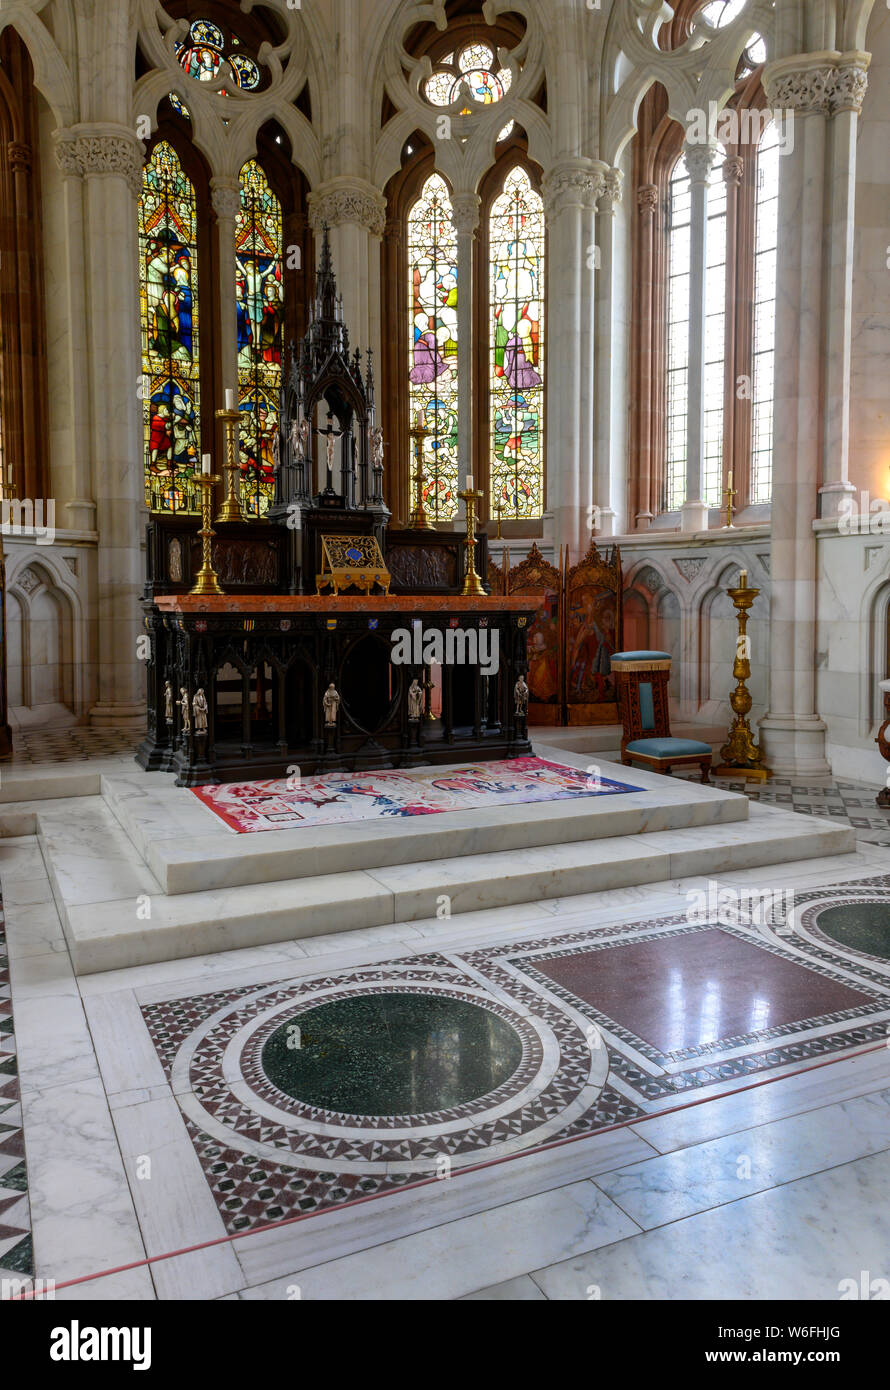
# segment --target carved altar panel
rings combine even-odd
[[[548,562],[534,544],[525,560],[508,571],[506,591],[510,594],[534,594],[540,596],[540,606],[529,627],[528,640],[528,683],[530,692],[528,721],[530,725],[558,725],[563,723],[564,657],[563,622],[563,577],[559,569]]]
[[[622,605],[622,582],[620,552],[616,546],[603,556],[592,541],[587,554],[579,564],[567,570],[565,589],[565,642],[567,722],[574,725],[617,723],[618,714],[616,680],[611,671],[610,657],[617,650],[621,650]]]

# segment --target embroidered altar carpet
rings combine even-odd
[[[641,789],[532,757],[459,765],[446,770],[433,768],[356,773],[338,772],[314,777],[206,785],[191,791],[235,833],[243,833],[375,819],[435,814],[449,811],[482,809],[499,805],[522,804],[633,792]]]

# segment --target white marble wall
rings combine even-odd
[[[7,652],[8,698],[13,726],[25,727],[84,720],[96,694],[96,645],[95,616],[91,596],[95,590],[96,545],[70,534],[57,534],[54,544],[44,546],[25,534],[4,536],[7,584]]]

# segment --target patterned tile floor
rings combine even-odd
[[[95,758],[105,758],[119,754],[134,753],[142,737],[141,733],[112,729],[94,729],[87,726],[74,726],[62,729],[16,731],[14,738],[14,753],[12,765],[25,764],[66,762]]]
[[[787,778],[774,777],[767,784],[736,782],[723,778],[715,779],[715,784],[726,790],[743,793],[763,805],[848,823],[855,829],[857,840],[890,847],[890,810],[883,810],[874,803],[879,788],[838,780],[816,784],[809,784]],[[697,780],[697,776],[691,774],[686,780]]]
[[[669,1111],[689,1096],[711,1097],[836,1056],[880,1045],[890,1025],[890,968],[886,956],[848,949],[818,930],[818,916],[847,902],[879,904],[890,925],[890,874],[793,894],[736,894],[728,916],[725,904],[696,921],[687,913],[609,922],[572,933],[442,953],[433,951],[324,974],[175,998],[144,1005],[142,1013],[224,1224],[233,1233],[296,1214],[312,1214],[413,1183],[433,1181],[442,1162],[451,1170],[504,1158]],[[309,1014],[334,1001],[366,1012],[369,999],[395,993],[465,1001],[500,1018],[521,1042],[521,1058],[509,1078],[479,1098],[415,1114],[347,1114],[280,1090],[266,1070],[269,1039],[295,1029],[295,1074],[302,1040],[324,1054],[346,1047],[355,1066],[363,1042],[336,1029],[310,1039]],[[468,1037],[455,1038],[452,1058],[443,1032],[413,1048],[417,1083],[468,1067]],[[369,1075],[365,1093],[373,1097],[376,1085]]]
[[[32,1274],[32,1248],[29,1204],[19,1084],[18,1079],[9,969],[3,913],[0,904],[0,1277]]]

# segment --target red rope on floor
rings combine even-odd
[[[703,1096],[654,1113],[599,1128],[585,1133],[551,1141],[513,1155],[502,1156],[458,1169],[456,1175],[460,1176],[524,1158],[548,1152],[588,1138],[641,1124],[705,1104],[740,1095],[747,1091],[802,1075],[837,1063],[890,1048],[889,1041],[855,1052],[841,1054],[779,1077],[765,1077],[717,1095]],[[256,1236],[309,1220],[325,1213],[316,1211],[304,1213],[261,1226],[223,1236],[97,1272],[53,1284],[53,1290],[72,1287],[228,1243],[250,1236]],[[334,1208],[326,1208],[325,1212],[340,1211],[378,1200],[385,1193],[374,1193],[339,1204]],[[439,1178],[429,1177],[398,1187],[397,1192],[410,1191],[441,1182]],[[31,1290],[14,1295],[10,1302],[41,1297]]]

